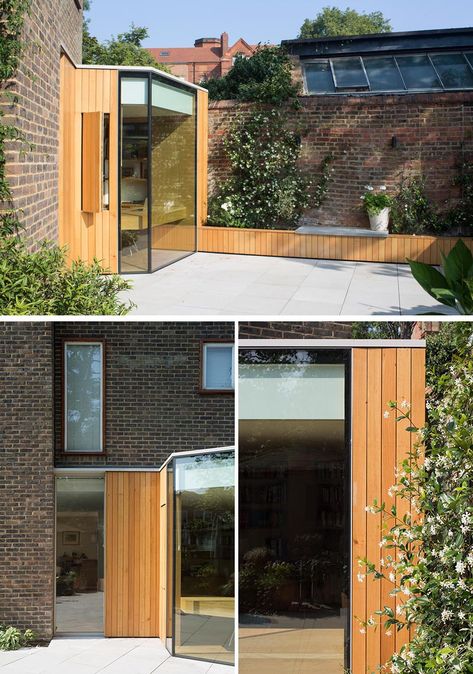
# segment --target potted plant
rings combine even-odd
[[[380,186],[377,190],[370,185],[366,185],[366,191],[362,196],[364,210],[369,215],[370,226],[373,231],[388,231],[391,206],[392,206],[392,198],[386,192],[386,186]]]

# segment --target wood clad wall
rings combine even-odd
[[[208,209],[208,137],[209,133],[208,114],[208,92],[199,90],[197,92],[197,192],[197,224],[199,228],[207,221]]]
[[[391,235],[386,238],[373,238],[318,235],[301,235],[292,231],[240,229],[206,226],[201,228],[199,239],[199,251],[206,252],[290,257],[298,258],[400,263],[405,263],[408,258],[431,264],[441,264],[441,252],[448,254],[459,238],[403,235]],[[465,242],[473,252],[473,238],[462,238]]]
[[[118,71],[107,69],[77,69],[64,54],[61,59],[60,137],[59,174],[60,183],[59,198],[59,243],[68,247],[70,261],[80,259],[89,262],[96,258],[100,261],[105,269],[114,272],[118,271],[118,92]],[[109,210],[100,209],[96,212],[82,212],[82,117],[82,113],[110,113]],[[101,183],[101,169],[96,177]]]
[[[388,417],[384,416],[389,401],[408,401],[411,406],[414,424],[423,426],[425,407],[425,350],[420,348],[361,348],[353,350],[352,373],[352,527],[353,544],[352,613],[352,674],[371,674],[408,640],[409,635],[403,631],[388,637],[383,629],[367,629],[366,634],[360,633],[360,625],[356,618],[367,620],[377,610],[386,605],[396,611],[396,602],[402,602],[402,595],[394,598],[388,595],[393,586],[387,582],[374,581],[371,577],[360,583],[356,575],[361,571],[357,560],[365,557],[378,564],[384,553],[378,545],[382,537],[380,516],[367,513],[364,508],[376,499],[386,502],[388,509],[395,499],[389,497],[388,488],[395,483],[395,470],[405,457],[416,437],[405,430],[407,423],[394,421],[397,415],[391,411]],[[407,508],[407,504],[399,499],[397,505],[401,518]]]
[[[167,520],[168,515],[167,508],[168,489],[167,480],[167,471],[165,467],[160,473],[160,547],[159,545],[160,554],[159,565],[160,563],[159,614],[159,636],[164,644],[167,636],[173,636],[167,633],[167,595],[168,571],[167,567],[168,555],[168,545],[172,545],[172,538],[168,541]]]
[[[105,637],[155,637],[159,636],[160,560],[160,521],[161,513],[160,490],[160,475],[156,472],[106,472],[106,530],[105,605]]]

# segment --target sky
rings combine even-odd
[[[381,11],[389,18],[395,31],[473,26],[473,5],[471,0],[400,0],[389,2],[382,0],[325,0],[318,2],[311,0],[222,0],[110,0],[91,0],[91,32],[101,40],[125,31],[131,23],[149,28],[150,37],[143,45],[150,47],[167,47],[192,46],[197,37],[218,37],[224,31],[229,32],[231,44],[240,37],[253,44],[269,42],[277,45],[283,39],[295,39],[305,18],[313,18],[325,6],[349,7],[364,12]]]

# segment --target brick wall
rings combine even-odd
[[[234,340],[234,323],[90,323],[56,323],[55,335],[56,439],[56,464],[64,466],[81,464],[102,465],[158,466],[173,452],[234,445],[234,396],[230,394],[203,394],[199,392],[201,339],[223,339]],[[106,339],[106,440],[107,456],[81,457],[61,454],[61,371],[62,339],[71,337],[102,338]]]
[[[300,98],[302,108],[299,114],[289,111],[293,119],[300,125],[302,138],[301,168],[316,178],[319,173],[320,162],[330,153],[334,154],[333,172],[327,200],[319,211],[308,211],[307,216],[314,218],[316,223],[326,225],[367,226],[367,219],[360,209],[360,197],[368,183],[377,186],[386,184],[390,191],[396,190],[402,172],[421,173],[426,176],[430,196],[438,203],[458,194],[452,183],[455,166],[463,157],[473,158],[473,92],[459,93],[362,96],[306,96]],[[252,106],[229,101],[210,103],[209,187],[211,195],[229,172],[229,165],[224,155],[222,139],[238,113],[247,114]],[[393,147],[393,137],[397,138],[397,147]]]
[[[16,90],[20,96],[18,105],[10,109],[9,119],[26,134],[28,141],[34,144],[34,149],[22,156],[17,145],[11,143],[8,147],[8,175],[14,194],[15,206],[23,211],[21,217],[31,249],[37,249],[42,239],[58,240],[58,162],[59,112],[60,54],[62,45],[73,60],[80,63],[82,59],[82,11],[75,0],[33,0],[30,14],[25,23],[24,38],[28,46],[17,75]]]
[[[286,322],[243,322],[239,321],[239,339],[339,339],[350,339],[352,336],[352,324],[340,322],[302,322],[298,323]]]
[[[54,528],[53,428],[52,419],[53,396],[52,355],[52,324],[2,323],[0,327],[0,369],[1,375],[0,398],[0,624],[12,624],[24,628],[31,628],[43,639],[51,638],[53,613]]]

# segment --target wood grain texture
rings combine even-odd
[[[197,92],[197,224],[199,228],[207,221],[208,209],[208,139],[209,135],[208,116],[208,92],[199,90]]]
[[[358,619],[367,620],[378,609],[386,605],[395,610],[397,602],[403,602],[398,594],[395,598],[388,596],[393,585],[388,581],[373,581],[370,577],[360,583],[357,576],[360,571],[359,559],[365,557],[379,565],[383,552],[378,543],[382,537],[381,522],[379,515],[366,514],[365,508],[376,498],[380,503],[383,499],[389,505],[393,500],[388,493],[388,489],[395,481],[395,470],[407,455],[415,439],[414,435],[406,431],[406,422],[395,422],[396,415],[391,410],[388,417],[384,416],[389,401],[406,402],[410,404],[414,423],[420,426],[424,423],[425,403],[425,349],[395,348],[368,349],[358,348],[353,350],[352,373],[352,530],[353,539],[352,552],[352,674],[369,674],[387,661],[391,654],[410,639],[408,632],[387,635],[383,628],[375,630],[368,628],[366,634],[361,634]],[[407,512],[409,505],[404,502],[397,502],[400,513]]]
[[[361,237],[349,237],[321,235],[302,235],[292,231],[237,229],[203,226],[199,234],[199,251],[206,252],[302,258],[374,262],[407,263],[407,258],[436,265],[441,263],[441,252],[448,253],[458,241],[458,237],[436,237],[430,236],[392,235],[383,239],[368,239]],[[461,237],[473,253],[473,238]]]
[[[160,474],[155,472],[117,472],[106,473],[106,552],[105,575],[105,637],[155,637],[159,636],[160,572]]]
[[[78,69],[62,54],[61,61],[59,187],[59,244],[68,248],[68,261],[81,260],[91,263],[95,257],[107,271],[118,272],[118,125],[119,121],[118,100],[118,71],[95,69]],[[99,114],[102,120],[104,114],[110,114],[109,196],[110,208],[105,210],[102,200],[102,186],[101,182],[102,168],[102,143],[97,144],[91,139],[98,136],[96,125]],[[82,186],[83,160],[88,164],[84,168],[84,195]],[[83,114],[85,123],[83,145]]]

